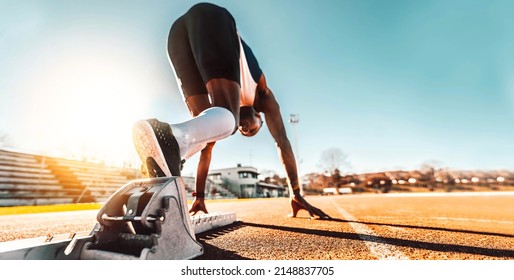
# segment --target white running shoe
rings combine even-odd
[[[150,178],[157,177],[163,177],[180,176],[183,163],[180,156],[179,146],[172,132],[171,126],[167,123],[158,121],[157,119],[150,119],[148,120],[141,120],[135,123],[132,131],[134,144],[143,165],[143,170],[146,166],[147,173]]]

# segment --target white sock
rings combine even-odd
[[[196,153],[204,148],[208,143],[217,141],[225,138],[231,135],[235,128],[235,119],[232,113],[228,110],[222,107],[212,107],[205,110],[194,118],[185,122],[176,124],[170,124],[174,135],[179,145],[181,158],[184,159],[188,159]]]

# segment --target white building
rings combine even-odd
[[[209,179],[207,179],[205,189],[205,199],[216,199],[231,198],[235,198],[236,195],[219,184],[216,183]],[[193,193],[196,189],[196,181],[195,177],[182,176],[186,191],[186,195],[188,199],[193,199]]]
[[[210,170],[208,177],[213,183],[221,185],[240,198],[272,197],[276,197],[283,196],[286,190],[283,186],[276,185],[267,183],[259,182],[257,169],[253,167],[242,166],[238,163],[237,167],[220,169]]]

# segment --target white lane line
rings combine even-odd
[[[372,230],[364,224],[359,223],[355,222],[349,222],[349,223],[370,251],[377,259],[384,260],[409,260],[409,258],[405,255],[397,248],[394,245],[388,244],[377,234]],[[357,221],[355,217],[337,205],[331,197],[331,201],[336,208],[339,212],[346,220]]]

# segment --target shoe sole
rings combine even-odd
[[[151,125],[148,121],[141,120],[135,123],[133,127],[133,139],[135,147],[138,153],[143,164],[145,164],[147,168],[150,177],[160,177],[156,174],[161,172],[153,172],[151,166],[148,166],[149,162],[152,162],[158,166],[164,174],[164,175],[168,177],[172,176],[170,169],[167,164],[166,159],[159,144],[159,142]]]

